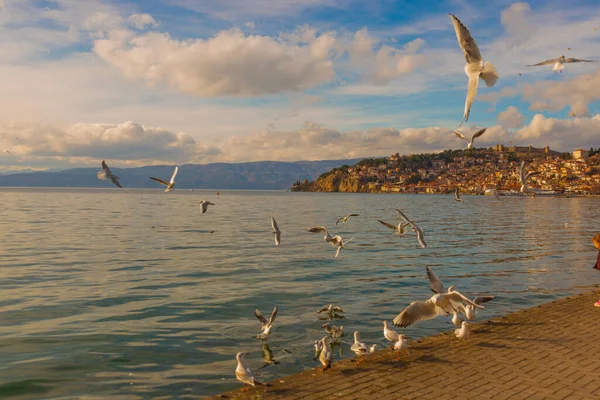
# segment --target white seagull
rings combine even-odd
[[[400,354],[403,352],[406,358],[407,354],[408,343],[403,335],[399,335],[399,339],[395,342],[394,347],[394,351],[398,352],[397,353],[397,359],[399,362],[400,358]]]
[[[463,312],[468,320],[472,320],[475,318],[476,314],[476,310],[474,306],[469,305],[463,306],[461,304],[461,308]],[[495,299],[495,296],[478,296],[480,297],[476,297],[473,301],[474,304],[479,305],[492,300]]]
[[[484,195],[493,195],[497,200],[501,200],[501,199],[497,190],[495,189],[486,189],[484,193]]]
[[[258,309],[255,309],[255,315],[262,325],[261,330],[261,334],[258,335],[259,338],[266,338],[271,332],[277,313],[277,307],[275,306],[268,321]]]
[[[355,330],[354,335],[354,343],[351,347],[351,351],[357,354],[357,363],[361,363],[364,359],[364,355],[370,353],[374,352],[378,344],[375,344],[370,347],[368,347],[365,343],[361,342],[359,336],[359,332]]]
[[[539,63],[531,65],[526,65],[529,67],[540,66],[554,64],[552,70],[556,73],[560,72],[561,73],[564,68],[564,64],[567,63],[593,62],[597,60],[588,60],[572,58],[566,58],[562,54],[560,57],[543,61]]]
[[[541,173],[541,171],[530,171],[529,173],[525,174],[525,160],[522,160],[519,171],[519,178],[520,182],[522,185],[520,189],[521,193],[525,194],[529,193],[529,189],[528,187],[527,180],[532,176],[537,175]]]
[[[398,235],[403,236],[405,235],[405,228],[411,224],[408,222],[399,222],[397,226],[386,222],[381,220],[377,220],[378,222],[387,227],[395,231]]]
[[[488,87],[492,87],[497,81],[499,77],[495,67],[488,61],[483,63],[481,54],[475,41],[468,30],[456,16],[449,14],[454,27],[458,43],[464,54],[466,59],[465,72],[468,78],[468,87],[463,118],[459,127],[468,120],[472,103],[474,102],[477,92],[479,78],[483,79]]]
[[[461,324],[462,320],[459,316],[459,314],[458,312],[454,312],[453,314],[452,323],[453,323],[455,327],[461,327]]]
[[[321,371],[324,371],[331,368],[331,366],[333,359],[333,353],[329,344],[326,336],[321,339],[321,345],[319,346],[321,349],[319,357],[319,360],[322,365]]]
[[[392,347],[394,343],[398,341],[400,337],[398,333],[389,327],[387,319],[383,321],[384,325],[384,329],[383,330],[384,336],[390,343],[390,347]]]
[[[251,386],[253,387],[257,385],[269,386],[265,384],[256,380],[254,374],[250,369],[245,363],[244,357],[247,353],[238,352],[236,356],[237,362],[238,363],[235,372],[237,380],[243,383],[243,390],[248,390]]]
[[[149,178],[158,182],[166,186],[165,192],[169,192],[172,191],[175,185],[175,178],[178,172],[178,166],[176,166],[169,182],[165,182],[164,180],[157,178],[153,177],[149,177]]]
[[[212,203],[209,201],[204,201],[203,199],[200,203],[201,211],[202,214],[206,213],[207,209],[209,205],[216,205]]]
[[[359,216],[359,214],[353,213],[351,214],[346,215],[348,216],[338,218],[337,222],[336,220],[336,224],[337,226],[340,221],[344,222],[347,222],[348,218],[352,216]]]
[[[273,231],[275,243],[276,247],[277,246],[281,243],[281,233],[275,220],[274,217],[271,217],[271,223]]]
[[[483,134],[487,129],[487,127],[484,128],[479,130],[473,134],[471,140],[470,140],[457,130],[453,130],[456,136],[467,141],[467,149],[470,150],[473,148],[475,139],[483,135]]]
[[[97,178],[102,180],[106,180],[108,179],[113,183],[120,188],[123,188],[119,181],[120,178],[112,173],[112,172],[104,160],[102,162],[102,166],[103,170],[97,172]]]
[[[457,338],[462,339],[467,339],[470,335],[469,326],[468,322],[464,321],[462,321],[461,328],[457,329],[455,329],[455,334]]]
[[[334,258],[337,258],[342,248],[344,248],[346,244],[353,240],[355,238],[352,238],[344,242],[344,241],[340,235],[333,236],[332,238],[325,226],[316,226],[318,227],[309,228],[308,231],[312,233],[325,232],[324,240],[332,245],[332,246],[337,247],[336,253]]]
[[[459,202],[463,200],[460,197],[460,190],[457,186],[455,193],[455,201],[459,201]]]
[[[433,319],[441,315],[448,315],[459,310],[462,304],[465,303],[483,309],[484,307],[476,304],[460,293],[456,291],[446,293],[436,294],[426,301],[414,301],[401,312],[393,321],[394,325],[398,327],[406,327],[418,321]]]
[[[411,229],[416,233],[418,241],[422,248],[426,248],[426,244],[424,240],[424,235],[423,230],[412,221],[410,221],[404,213],[398,209],[395,210],[400,214],[400,215],[403,220],[407,223],[411,225]]]
[[[342,313],[346,312],[343,309],[337,306],[332,306],[334,305],[330,304],[329,305],[324,307],[318,311],[316,312],[319,313],[327,312],[329,314]]]
[[[449,287],[446,291],[442,282],[441,281],[429,266],[426,266],[426,271],[428,278],[430,282],[430,286],[433,293],[437,294],[448,293],[455,291],[456,286]]]

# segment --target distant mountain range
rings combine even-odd
[[[176,180],[176,189],[242,189],[275,190],[288,189],[295,181],[307,179],[310,181],[316,179],[320,174],[345,164],[352,165],[361,159],[347,159],[345,160],[330,160],[287,162],[267,161],[239,163],[188,164],[179,166],[179,170]],[[13,173],[0,176],[0,186],[29,187],[88,187],[92,188],[115,187],[108,181],[97,179],[96,174],[101,168],[78,168],[59,171],[46,171]],[[151,180],[149,176],[156,177],[168,181],[172,174],[174,166],[163,165],[121,169],[122,168],[111,168],[114,174],[120,177],[120,182],[127,188],[162,188],[160,184]]]

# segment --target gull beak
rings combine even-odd
[[[249,352],[244,352],[243,355],[245,356],[249,355]]]

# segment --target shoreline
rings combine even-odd
[[[366,356],[366,362],[358,365],[351,359],[335,360],[331,370],[323,372],[316,368],[270,381],[266,392],[262,386],[244,392],[240,389],[208,397],[210,399],[252,399],[259,398],[296,399],[307,398],[324,399],[328,398],[365,399],[371,398],[428,399],[450,398],[475,399],[490,398],[489,393],[494,393],[493,399],[589,399],[600,398],[600,382],[596,373],[600,367],[600,332],[597,328],[600,309],[592,305],[600,295],[600,289],[594,289],[488,320],[471,322],[471,337],[466,340],[458,340],[451,330],[409,342],[408,357],[397,362],[391,349],[380,350]]]

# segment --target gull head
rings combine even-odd
[[[244,356],[250,354],[247,352],[239,352],[236,354],[236,358],[238,362],[243,362],[243,358]]]

